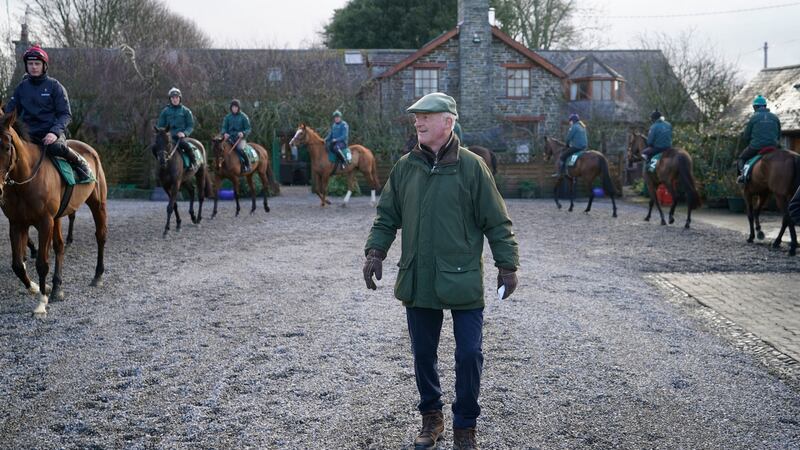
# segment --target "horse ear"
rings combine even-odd
[[[16,108],[10,112],[4,115],[2,121],[2,126],[4,130],[6,130],[10,129],[12,124],[16,121],[17,116],[16,112]]]
[[[307,125],[303,122],[301,122],[299,126],[299,128],[305,130],[306,126]]]
[[[153,128],[154,132],[158,133],[161,130],[156,126],[154,124]]]

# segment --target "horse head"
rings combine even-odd
[[[168,126],[164,128],[154,127],[154,143],[152,147],[153,154],[157,159],[161,168],[166,168],[169,160],[168,154],[172,149],[172,142]]]
[[[288,144],[291,146],[296,146],[305,145],[307,142],[307,137],[306,124],[301,122],[297,129],[295,134]]]
[[[16,120],[16,110],[4,115],[0,121],[0,189],[0,206],[4,205],[4,188],[10,177],[18,158],[14,141],[12,125]]]
[[[642,160],[642,151],[646,146],[646,138],[635,131],[631,131],[628,137],[628,146],[627,151],[629,160],[634,161]]]
[[[223,144],[224,139],[221,135],[217,135],[212,138],[212,151],[214,156],[215,166],[218,170],[222,168],[225,152]]]
[[[564,147],[562,143],[556,139],[549,137],[545,135],[544,138],[544,153],[543,151],[545,161],[548,162],[558,153],[561,151],[560,147]]]

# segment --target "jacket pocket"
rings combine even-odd
[[[483,281],[480,268],[480,258],[470,255],[445,255],[436,257],[436,270],[434,284],[436,295],[443,304],[453,306],[465,305],[481,301],[483,294]]]
[[[415,268],[414,264],[415,258],[412,257],[405,261],[401,260],[398,264],[399,269],[394,289],[394,294],[396,298],[405,302],[412,302],[415,288]]]

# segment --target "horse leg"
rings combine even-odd
[[[352,194],[354,178],[353,175],[353,171],[351,171],[347,173],[347,181],[346,181],[348,189],[345,196],[343,200],[342,207],[347,207]]]
[[[76,216],[74,212],[68,216],[68,232],[66,242],[67,246],[73,243],[73,236],[74,224]]]
[[[561,183],[562,185],[563,177],[559,177],[556,182],[553,189],[554,195],[554,199],[558,209],[559,209],[563,208],[559,201],[559,190]]]
[[[176,226],[175,230],[176,232],[180,232],[182,220],[179,213],[179,208],[177,208],[177,203],[175,203],[173,210],[175,216],[176,222]],[[177,196],[177,191],[176,194]]]
[[[195,223],[199,225],[202,219],[202,213],[206,190],[206,171],[209,169],[204,165],[202,170],[198,172],[195,176],[196,183],[198,196],[198,210],[197,217]]]
[[[256,210],[256,197],[257,193],[256,193],[252,177],[253,173],[252,170],[246,177],[247,184],[251,194],[251,209],[250,214],[253,214]]]
[[[39,302],[36,308],[34,309],[33,314],[37,316],[41,316],[46,315],[46,308],[48,301],[46,278],[49,271],[49,252],[52,238],[54,223],[52,217],[48,216],[39,223],[37,228],[39,235],[39,252],[36,263],[37,274],[39,278],[40,292]]]
[[[745,203],[750,233],[747,239],[747,243],[753,243],[755,235],[754,221],[754,216],[753,197],[746,190],[743,197]]]
[[[60,218],[54,220],[54,224],[52,236],[52,243],[55,255],[55,264],[52,282],[51,298],[58,300],[63,300],[64,296],[63,291],[61,288],[62,282],[62,270],[64,255],[64,251],[65,245],[61,228]]]
[[[327,174],[320,174],[318,188],[318,194],[321,200],[321,206],[324,207],[330,204],[327,198],[327,193],[329,177]]]
[[[592,189],[593,181],[591,179],[588,185],[589,193],[589,197],[587,206],[584,212],[588,214],[591,210],[592,205],[595,197],[593,187]]]
[[[213,188],[215,193],[218,193],[221,183],[222,179],[221,179],[220,175],[215,173],[214,186]],[[214,195],[214,202],[212,214],[211,218],[213,219],[217,214],[218,210],[218,201],[219,195]]]
[[[268,182],[268,178],[266,174],[266,165],[263,170],[257,171],[262,184],[263,201],[263,205],[265,212],[271,212],[268,204],[268,191],[269,193],[268,186],[269,186]]]
[[[669,212],[669,224],[673,224],[675,220],[674,215],[678,202],[677,190],[673,186],[669,186],[665,185],[667,189],[673,200]],[[691,202],[691,198],[688,203],[690,208]]]
[[[617,217],[617,209],[614,196],[613,194],[609,193],[609,196],[612,202],[612,209],[613,207],[612,217],[615,218]]]
[[[784,218],[787,222],[789,230],[790,236],[790,246],[788,256],[795,256],[797,247],[798,247],[796,231],[794,222],[790,219],[788,215],[788,210]]]
[[[189,194],[190,206],[189,211],[190,219],[193,224],[197,224],[197,218],[194,210],[194,206],[195,188],[190,181],[187,185],[187,190]]]
[[[107,238],[108,229],[107,224],[107,218],[106,203],[102,201],[99,196],[93,194],[86,202],[92,214],[95,224],[95,234],[97,245],[97,257],[95,274],[90,286],[95,287],[102,287],[102,276],[104,273],[104,249]]]
[[[37,250],[33,241],[30,237],[27,237],[27,246],[30,252],[30,256],[34,261],[37,257]],[[24,255],[23,258],[24,260]]]
[[[163,236],[166,237],[170,228],[170,223],[173,211],[176,211],[176,204],[177,189],[174,185],[169,191],[167,191],[169,197],[168,202],[166,209],[167,215],[167,219],[164,230]],[[176,214],[177,217],[177,211]]]
[[[13,271],[23,284],[30,294],[35,294],[39,293],[39,285],[31,280],[28,276],[24,260],[26,242],[30,245],[32,244],[28,235],[28,226],[20,226],[10,222],[10,238],[12,250],[12,262],[11,266]]]
[[[778,209],[782,214],[782,224],[778,235],[772,245],[772,247],[776,249],[780,247],[783,235],[787,228],[790,220],[789,221],[787,210],[786,199],[782,196],[777,195],[775,196]]]
[[[768,199],[768,195],[760,195],[758,198],[758,202],[756,207],[755,216],[754,218],[755,222],[756,238],[760,240],[765,239],[765,235],[761,228],[760,219],[760,214],[762,209],[766,204]]]
[[[240,192],[239,191],[239,179],[237,178],[233,178],[233,185],[234,197],[236,205],[236,211],[235,216],[238,217],[241,209],[239,199]]]
[[[576,191],[577,178],[573,178],[570,184],[569,196],[570,198],[570,206],[568,210],[570,212],[572,212],[574,207],[575,189]]]

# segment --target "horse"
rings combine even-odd
[[[69,245],[73,243],[73,234],[75,217],[76,217],[74,212],[68,215],[68,232],[66,240],[66,245]],[[38,254],[34,243],[32,238],[28,235],[27,242],[27,246],[30,252],[31,259],[36,259]]]
[[[650,198],[648,213],[644,220],[649,222],[654,204],[657,206],[661,219],[661,225],[666,225],[663,212],[659,203],[656,198],[657,186],[663,183],[674,200],[669,212],[669,224],[674,223],[674,212],[678,203],[677,184],[681,186],[687,196],[688,211],[684,228],[690,228],[692,210],[700,207],[702,203],[693,174],[693,165],[691,156],[683,149],[671,148],[663,152],[654,172],[647,171],[644,176]],[[633,161],[643,161],[642,151],[647,145],[647,137],[635,132],[630,132],[628,140],[628,160]]]
[[[766,203],[770,193],[774,194],[777,206],[783,217],[780,231],[776,239],[772,244],[772,248],[779,248],[785,231],[788,227],[791,239],[789,251],[789,256],[794,256],[798,245],[794,221],[790,218],[788,204],[800,182],[800,155],[792,151],[783,149],[775,149],[765,154],[751,169],[751,178],[742,188],[743,196],[746,205],[750,232],[747,242],[752,243],[757,234],[759,240],[765,239],[760,223],[760,211]]]
[[[20,135],[12,126],[18,118],[15,111],[4,115],[0,123],[0,206],[9,220],[12,251],[12,269],[30,293],[40,295],[38,304],[33,311],[35,316],[43,316],[47,314],[48,296],[46,278],[50,268],[48,259],[51,242],[55,253],[55,265],[50,296],[56,299],[63,299],[62,274],[65,246],[61,229],[61,217],[72,214],[85,202],[90,209],[94,219],[96,230],[95,234],[98,250],[94,277],[90,286],[101,287],[104,270],[104,248],[107,237],[107,218],[106,211],[107,189],[104,171],[97,152],[88,144],[75,140],[67,140],[66,144],[85,158],[96,178],[94,182],[74,185],[68,202],[61,204],[66,188],[56,168],[45,156],[45,150],[38,145],[31,143],[24,134]],[[31,225],[38,230],[39,249],[36,259],[36,267],[39,278],[38,285],[29,279],[23,259],[28,238],[28,232]]]
[[[464,147],[481,157],[489,168],[490,168],[492,175],[496,175],[498,168],[498,162],[495,153],[486,147],[474,145],[475,146]],[[413,148],[417,146],[418,141],[418,137],[416,133],[413,133],[407,140],[404,148],[401,154],[404,155],[410,152]]]
[[[279,191],[279,187],[275,181],[270,162],[269,153],[263,146],[252,143],[247,143],[257,152],[259,159],[258,163],[247,172],[243,173],[241,169],[242,165],[237,153],[233,151],[234,147],[220,136],[212,138],[212,150],[214,157],[215,175],[214,192],[218,191],[223,178],[229,179],[233,185],[234,196],[236,203],[236,217],[240,214],[239,193],[239,177],[243,176],[246,178],[252,199],[251,215],[256,211],[256,192],[252,178],[254,174],[258,174],[262,184],[263,204],[265,212],[271,212],[268,203],[268,192],[270,185],[275,192]],[[218,199],[215,195],[212,218],[216,217]]]
[[[322,207],[331,204],[327,197],[327,193],[329,178],[335,173],[338,163],[330,162],[324,140],[313,129],[302,122],[288,145],[293,146],[308,145],[315,190],[320,199]],[[358,144],[349,146],[352,156],[352,161],[343,169],[338,169],[342,173],[346,175],[347,179],[348,191],[341,206],[346,206],[352,193],[354,185],[354,171],[358,170],[363,174],[372,187],[371,194],[371,206],[376,206],[376,192],[379,188],[376,160],[373,154],[368,148]]]
[[[586,150],[577,160],[572,168],[567,167],[564,175],[559,176],[554,187],[554,197],[557,207],[561,210],[558,193],[562,182],[566,179],[571,180],[569,187],[570,206],[568,211],[572,212],[574,207],[575,189],[579,178],[586,180],[589,192],[589,201],[584,213],[590,213],[595,194],[592,188],[594,181],[598,176],[602,176],[603,188],[610,198],[612,203],[612,217],[617,218],[617,209],[615,201],[616,190],[610,176],[608,161],[602,153],[594,150]],[[545,162],[557,156],[566,144],[559,140],[544,135],[544,152]]]
[[[164,128],[154,127],[154,143],[151,147],[151,151],[159,163],[158,174],[159,181],[169,198],[167,206],[167,219],[163,234],[165,238],[170,230],[171,215],[174,211],[176,222],[176,231],[180,231],[181,219],[176,205],[177,197],[181,187],[185,182],[190,198],[190,204],[189,213],[193,224],[200,224],[202,217],[202,210],[204,198],[214,195],[211,190],[207,168],[205,147],[194,138],[182,138],[194,145],[201,152],[201,160],[197,162],[197,169],[185,169],[181,153],[178,148],[178,143],[173,144],[169,131],[169,127]],[[199,209],[195,217],[194,204],[195,189],[198,193]],[[196,190],[190,181],[193,177],[196,182]]]

